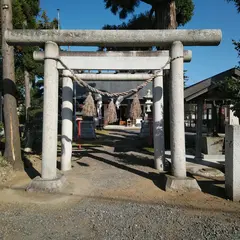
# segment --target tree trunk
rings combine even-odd
[[[176,13],[176,8],[175,1],[169,0],[165,1],[164,1],[155,5],[154,10],[155,8],[156,22],[156,28],[159,29],[175,29],[177,28]]]
[[[168,0],[160,3],[155,6],[156,24],[156,28],[159,29],[176,29],[177,27],[176,14],[176,8],[175,1]],[[168,70],[164,70],[164,82],[163,80],[164,88],[163,94],[164,96],[164,133],[165,147],[166,149],[170,149],[170,121],[169,100],[169,91],[170,71]],[[161,48],[161,50],[166,50],[162,48]]]
[[[5,30],[12,30],[12,4],[11,0],[2,0],[2,4],[1,8],[2,14],[2,45],[3,67],[3,79],[4,101],[4,109],[5,131],[5,135],[6,139],[4,156],[8,162],[9,162],[13,165],[14,169],[19,170],[23,168],[23,164],[21,156],[20,138],[19,129],[19,121],[17,113],[16,88],[15,80],[14,57],[14,48],[8,45],[3,37]]]
[[[3,104],[2,97],[2,90],[0,93],[0,122],[2,123],[3,122],[2,109]]]

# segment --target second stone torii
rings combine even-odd
[[[125,74],[119,73],[86,73],[76,74],[76,76],[86,81],[96,80],[97,81],[105,80],[110,81],[118,80],[125,81],[133,80],[141,81],[153,78],[154,74],[158,76],[153,79],[153,89],[154,95],[153,99],[154,117],[153,121],[154,143],[154,163],[156,169],[160,170],[164,170],[164,157],[165,149],[164,145],[163,104],[163,71],[159,68],[166,63],[169,56],[169,51],[151,51],[105,52],[71,52],[61,51],[59,54],[59,60],[61,60],[57,65],[58,70],[63,70],[62,76],[63,78],[62,101],[62,146],[61,169],[66,171],[71,169],[72,145],[72,122],[71,122],[73,106],[70,100],[73,96],[73,86],[70,79],[73,75],[61,65],[61,61],[65,63],[70,68],[74,70],[134,70],[139,69],[148,71],[150,70],[155,73],[123,73]],[[45,52],[35,51],[33,55],[35,61],[43,61],[45,57]],[[188,50],[184,50],[184,62],[190,62],[192,57],[192,52]],[[169,69],[170,65],[167,65],[165,69]]]

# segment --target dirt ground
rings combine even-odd
[[[217,170],[207,175],[193,175],[197,180],[203,192],[171,193],[164,191],[164,175],[159,173],[153,167],[153,158],[152,153],[143,150],[142,144],[138,139],[137,132],[113,131],[98,133],[98,139],[88,144],[83,144],[80,150],[75,146],[73,153],[72,170],[65,173],[69,185],[60,194],[38,193],[29,193],[24,190],[32,178],[40,174],[41,162],[40,156],[27,156],[30,160],[25,172],[16,172],[12,179],[2,184],[0,194],[0,227],[3,221],[10,221],[22,208],[29,212],[29,219],[35,219],[38,213],[42,211],[42,222],[46,218],[51,220],[50,213],[57,216],[63,211],[62,215],[66,217],[71,209],[80,208],[86,215],[87,208],[96,217],[95,221],[103,214],[102,219],[113,219],[109,226],[114,225],[109,229],[105,229],[106,233],[100,233],[104,222],[93,230],[93,225],[88,216],[80,231],[76,229],[68,235],[53,235],[47,239],[144,239],[240,239],[240,215],[240,203],[230,201],[226,199],[224,191],[224,174]],[[123,230],[124,237],[114,221],[123,221],[123,227],[128,218],[132,225],[142,218],[141,211],[151,220],[141,221],[141,225],[145,230],[152,229],[152,234],[143,232],[138,236],[137,229]],[[200,217],[202,223],[205,227],[195,234],[196,226],[182,232],[181,236],[176,233],[171,236],[170,232],[182,224],[190,224]],[[13,231],[8,232],[8,225],[4,224],[2,231],[2,239],[16,239]],[[162,223],[167,219],[172,226],[170,230],[161,231]],[[158,214],[161,215],[161,221],[156,225],[145,225],[144,221],[159,221],[155,219]],[[37,238],[28,238],[26,233],[21,231],[18,239],[39,239]],[[226,224],[230,225],[223,233],[218,236],[219,230],[225,228]],[[119,217],[109,213],[111,207],[114,214],[119,211]],[[123,215],[129,217],[119,220],[121,210]],[[75,212],[74,221],[82,217]],[[169,220],[167,215],[173,212],[173,218]],[[174,217],[180,221],[175,226]],[[189,163],[190,175],[193,164]],[[51,231],[55,231],[54,222],[52,226]],[[153,207],[153,217],[149,214]],[[33,234],[35,230],[31,230],[29,237]],[[81,237],[76,238],[78,231]],[[210,168],[204,166],[204,171]],[[134,218],[140,213],[140,218]],[[93,235],[86,233],[94,231]],[[188,236],[188,230],[193,234]],[[163,209],[155,210],[161,206]],[[21,221],[17,216],[16,221]],[[56,227],[61,233],[61,228]],[[104,209],[105,213],[99,213]],[[26,213],[22,214],[27,218]],[[182,215],[182,220],[178,218]]]

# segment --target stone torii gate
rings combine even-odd
[[[61,63],[59,61],[59,46],[68,46],[72,45],[79,46],[102,46],[131,47],[164,46],[170,50],[171,61],[170,66],[171,77],[170,82],[170,100],[171,150],[172,176],[167,177],[166,189],[173,189],[184,190],[194,188],[198,188],[196,181],[186,177],[185,143],[184,122],[184,102],[183,55],[184,53],[183,46],[214,46],[220,43],[222,35],[220,30],[6,30],[3,37],[8,45],[32,45],[45,46],[44,61],[44,107],[43,122],[42,177],[34,180],[29,188],[37,188],[51,190],[58,189],[64,181],[64,177],[57,176],[56,167],[57,140],[58,94],[58,77],[59,79],[58,67]],[[161,74],[157,74],[155,79],[162,79]],[[158,66],[155,70],[159,69],[160,63],[158,62]]]
[[[164,69],[169,69],[171,67],[167,64],[169,56],[169,51],[134,51],[116,52],[112,51],[108,52],[72,52],[60,51],[59,56],[60,60],[73,70],[83,71],[84,70],[98,70],[98,73],[88,73],[74,74],[83,80],[88,81],[94,80],[97,81],[112,81],[116,80],[125,81],[133,80],[138,81],[143,81],[153,78],[153,92],[155,92],[153,101],[154,115],[153,123],[154,141],[154,156],[155,168],[161,171],[164,170],[164,157],[165,150],[164,143],[163,92],[163,83],[162,74]],[[66,171],[71,169],[72,147],[72,109],[73,86],[71,78],[73,74],[67,70],[60,62],[57,66],[58,70],[64,70],[61,75],[63,80],[62,99],[62,145],[61,166],[61,170]],[[132,70],[159,71],[159,76],[154,78],[154,74],[148,73],[99,73],[100,70]],[[34,60],[39,61],[44,61],[45,55],[44,51],[35,51],[33,55]],[[190,62],[192,57],[192,52],[188,50],[184,50],[184,62]],[[166,66],[160,71],[160,66],[165,64]],[[43,143],[43,144],[49,145],[48,141]],[[53,149],[52,156],[56,154]]]

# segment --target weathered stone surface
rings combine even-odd
[[[97,57],[124,57],[136,57],[155,56],[162,56],[166,55],[169,56],[169,51],[167,50],[159,51],[116,51],[98,52],[94,52],[88,51],[90,52],[70,51],[60,51],[59,55],[62,56],[73,56],[80,57],[78,56]],[[34,51],[33,54],[33,59],[36,61],[43,61],[45,57],[45,55],[44,51]],[[184,62],[190,62],[192,59],[192,51],[190,50],[184,50]]]
[[[204,136],[202,139],[202,153],[210,155],[218,155],[222,154],[223,149],[224,137],[212,137]]]
[[[140,138],[145,138],[150,136],[150,126],[149,121],[142,121],[140,135],[139,133]]]
[[[47,57],[44,62],[44,95],[43,118],[43,126],[42,149],[42,170],[41,174],[43,179],[52,179],[56,178],[56,169],[57,149],[58,127],[58,102],[59,94],[58,96],[59,74],[56,68],[57,63],[56,60],[50,58],[57,58],[59,53],[59,48],[57,44],[52,42],[47,42],[45,45],[45,57]]]
[[[57,177],[57,178],[50,180],[42,179],[42,178],[38,176],[32,180],[32,182],[27,186],[26,191],[33,192],[59,192],[67,185],[67,181],[64,175],[60,174]]]
[[[204,29],[206,30],[120,30],[122,31],[114,30],[18,30],[6,31],[4,36],[9,44],[26,45],[37,45],[42,44],[48,41],[53,41],[62,46],[76,45],[77,46],[105,46],[103,47],[112,46],[127,46],[131,47],[144,46],[170,46],[175,41],[181,41],[186,46],[216,46],[221,42],[222,36],[221,30],[212,29],[212,30]]]
[[[185,140],[184,117],[184,75],[183,77],[184,66],[183,59],[177,57],[183,55],[183,46],[182,42],[177,41],[172,44],[170,54],[171,58],[176,60],[171,62],[171,71],[170,69],[171,80],[169,86],[170,95],[169,93],[170,115],[170,136],[171,154],[172,174],[177,177],[182,178],[186,178],[186,168],[185,145]]]
[[[163,97],[163,71],[155,71],[154,74],[158,76],[154,78],[153,83],[153,131],[154,151],[154,161],[155,169],[157,169],[161,171],[164,169],[165,153],[164,136],[164,122],[163,111],[164,113],[163,104],[164,104]]]
[[[73,115],[73,84],[72,79],[71,79],[67,77],[63,77],[62,84],[62,129],[61,144],[62,148],[61,159],[61,170],[63,171],[67,171],[71,169],[72,146],[73,130],[73,125],[72,121]],[[69,74],[69,71],[65,70],[63,70],[64,75],[65,74]]]
[[[225,185],[226,195],[231,199],[234,201],[240,201],[240,148],[240,126],[238,125],[227,125],[226,128],[226,135],[225,152],[226,156],[225,165]]]
[[[201,191],[201,190],[196,180],[197,179],[194,179],[189,177],[183,178],[177,178],[173,176],[169,175],[165,175],[166,184],[165,185],[165,190],[170,192],[173,191],[183,191],[187,192],[192,191]]]

